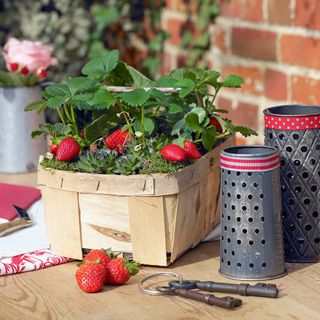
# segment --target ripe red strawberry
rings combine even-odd
[[[84,292],[92,293],[100,291],[102,289],[105,282],[106,276],[105,268],[102,264],[94,262],[92,262],[88,263],[82,264],[76,272],[75,276],[78,284],[81,290],[86,291]]]
[[[218,133],[222,133],[223,131],[223,129],[220,123],[215,117],[211,117],[210,122],[209,126],[210,125],[212,125],[216,127],[216,132]]]
[[[10,71],[13,72],[17,71],[19,67],[19,64],[17,63],[10,63]]]
[[[104,140],[105,145],[111,150],[115,150],[119,152],[119,153],[123,153],[125,144],[130,140],[130,136],[128,131],[123,131],[120,129],[118,129],[111,134],[107,136]]]
[[[69,161],[79,156],[80,150],[80,146],[74,139],[70,137],[65,137],[60,143],[57,149],[56,154],[56,158],[60,161]]]
[[[196,146],[193,142],[189,141],[185,141],[184,143],[184,147],[185,153],[187,159],[194,160],[202,157]]]
[[[107,265],[111,258],[107,253],[105,250],[99,249],[93,249],[86,255],[83,261],[91,261],[100,260],[101,264],[106,268]]]
[[[51,144],[49,148],[50,152],[50,153],[55,154],[56,154],[58,146],[54,144]]]
[[[22,75],[26,75],[25,76],[29,74],[29,70],[25,65],[20,71]]]
[[[117,285],[126,283],[130,278],[132,276],[138,273],[138,267],[139,267],[137,263],[133,261],[129,261],[123,258],[115,258],[108,262],[106,270],[106,279],[105,283],[108,284],[117,284]]]
[[[186,154],[184,150],[179,146],[174,144],[170,144],[161,149],[160,153],[164,159],[165,158],[167,161],[174,162],[179,162],[185,159],[186,158]]]

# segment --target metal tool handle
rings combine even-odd
[[[259,283],[255,285],[245,284],[235,284],[221,283],[210,281],[197,281],[196,286],[198,289],[210,292],[216,292],[231,293],[238,294],[244,296],[255,296],[264,297],[277,298],[279,291],[276,285],[272,284]]]
[[[196,291],[194,291],[186,289],[174,289],[175,294],[176,294],[182,297],[194,300],[203,302],[210,305],[213,305],[228,309],[233,309],[237,307],[242,305],[242,300],[231,297],[227,297],[219,298],[211,294],[202,294]]]
[[[0,225],[0,237],[4,236],[17,230],[30,226],[32,224],[32,220],[18,219],[16,220],[15,220],[1,224]]]

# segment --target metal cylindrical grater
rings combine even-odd
[[[282,219],[284,235],[285,260],[289,262],[315,262],[319,260],[320,252],[320,148],[320,107],[297,105],[283,105],[269,108],[264,111],[265,117],[265,144],[279,149],[280,153],[281,186],[282,204]]]
[[[284,263],[283,238],[281,220],[280,180],[279,163],[279,152],[275,148],[263,146],[240,146],[224,149],[221,153],[221,210],[222,214],[221,218],[220,273],[225,276],[232,279],[261,280],[277,278],[286,274]]]

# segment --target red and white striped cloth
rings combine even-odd
[[[221,168],[234,171],[265,171],[272,170],[279,167],[280,163],[279,158],[279,154],[275,154],[277,155],[272,155],[267,157],[259,158],[254,158],[248,159],[232,156],[220,155],[220,164]]]
[[[73,261],[73,259],[68,258],[60,256],[53,254],[50,250],[46,249],[44,250],[38,250],[28,253],[17,255],[13,257],[0,257],[0,275],[6,275],[19,273],[23,272],[32,271],[49,267],[68,262]]]
[[[303,130],[316,129],[320,128],[320,116],[318,115],[304,116],[283,116],[265,115],[264,120],[265,118],[265,127],[268,128],[279,130]]]

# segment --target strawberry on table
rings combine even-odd
[[[185,141],[184,144],[185,155],[187,159],[194,160],[202,157],[196,146],[193,142],[189,141]]]
[[[138,270],[138,265],[136,262],[132,261],[128,261],[127,259],[123,258],[115,258],[108,262],[106,270],[106,278],[105,283],[107,284],[118,285],[126,283],[130,278],[132,276],[138,273],[139,269]]]
[[[119,153],[123,153],[125,148],[124,148],[126,144],[130,139],[130,135],[128,131],[122,131],[120,128],[109,135],[104,139],[104,142],[107,148],[108,148],[111,150],[115,150],[119,152]]]
[[[85,262],[88,261],[95,261],[99,260],[102,265],[106,268],[107,265],[111,258],[108,254],[106,250],[100,249],[93,249],[86,255],[83,261]]]
[[[78,156],[80,152],[80,145],[74,139],[70,137],[65,137],[60,143],[56,151],[56,156],[57,160],[62,161],[68,161],[72,160]]]
[[[92,293],[96,292],[101,291],[105,282],[106,276],[106,270],[104,266],[100,263],[92,262],[88,262],[90,263],[86,263],[82,264],[76,272],[76,280],[81,290],[88,293]]]
[[[161,149],[160,153],[165,160],[172,162],[179,162],[185,159],[186,157],[185,150],[180,147],[180,146],[174,144],[170,144]]]

